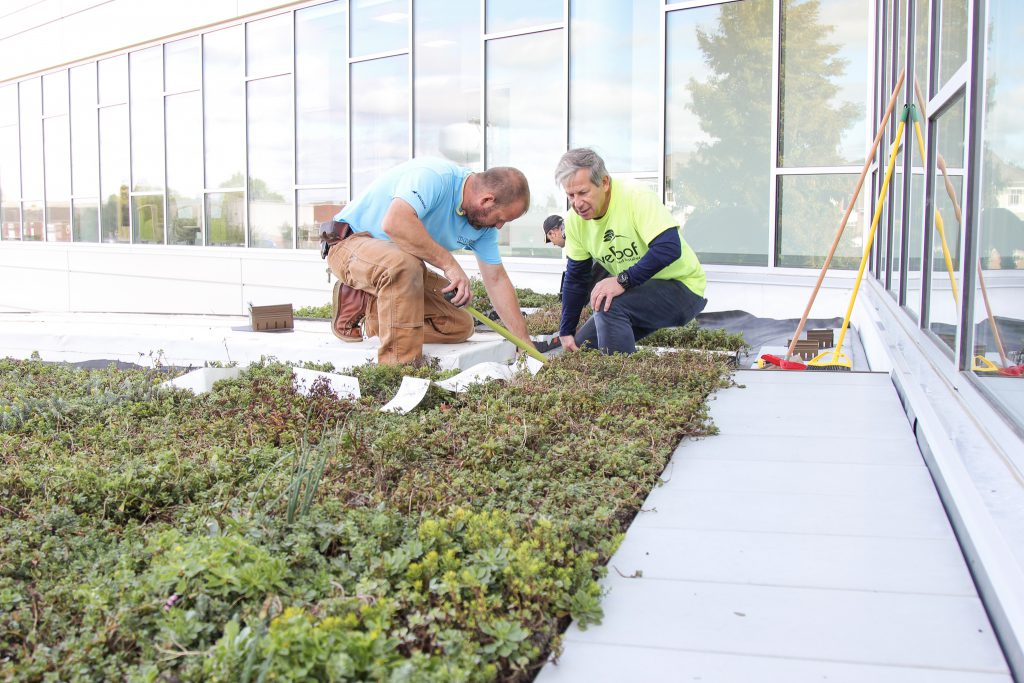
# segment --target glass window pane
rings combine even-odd
[[[820,269],[851,198],[858,176],[854,174],[834,175],[788,175],[779,177],[778,199],[778,242],[777,265]],[[845,230],[831,262],[830,269],[858,269],[863,254],[864,238],[864,217],[862,204],[858,203],[848,219]]]
[[[486,167],[514,166],[527,176],[531,191],[531,208],[525,215],[503,227],[498,234],[503,254],[557,258],[560,252],[545,244],[542,223],[549,214],[565,212],[566,200],[564,193],[554,182],[553,174],[564,147],[565,98],[560,76],[563,71],[563,38],[561,29],[489,41],[487,45]]]
[[[891,253],[890,257],[891,279],[891,291],[898,295],[902,278],[902,273],[903,215],[903,184],[902,161],[902,149],[907,140],[905,136],[898,154],[895,169],[892,175],[885,199],[884,211],[888,212],[888,219],[891,232]],[[886,220],[885,213],[880,220]]]
[[[166,97],[167,145],[167,162],[168,238],[169,244],[202,244],[202,230],[201,226],[203,178],[202,157],[202,126],[200,93],[190,92]]]
[[[161,190],[163,186],[163,126],[162,49],[158,46],[130,54],[132,170],[133,191]]]
[[[98,61],[98,83],[99,101],[100,105],[118,104],[127,102],[128,96],[128,58],[126,54],[115,57]]]
[[[246,73],[248,77],[255,77],[291,73],[292,39],[291,12],[251,22],[246,24]]]
[[[164,44],[164,66],[165,90],[170,93],[199,89],[201,80],[200,43],[199,35],[194,37],[171,42]]]
[[[668,46],[666,108],[666,204],[679,220],[685,238],[704,263],[768,265],[770,174],[773,157],[771,145],[772,0],[749,0],[739,3],[670,12],[667,18]]]
[[[360,57],[377,53],[408,49],[409,9],[409,0],[351,0],[351,57]]]
[[[919,125],[922,139],[918,139],[916,127],[907,129],[909,151],[912,169],[907,238],[907,282],[906,307],[918,321],[921,307],[922,259],[924,220],[924,162],[927,146],[926,131],[927,113],[924,109],[923,100],[915,97],[921,119]],[[914,30],[913,35],[914,81],[906,85],[922,95],[926,90],[928,67],[928,0],[914,0]]]
[[[356,97],[352,103],[352,193],[357,194],[364,189],[383,171],[410,158],[408,109],[409,105],[408,56],[402,55],[358,63],[351,65],[351,92],[373,94],[366,97]]]
[[[780,82],[780,166],[830,166],[863,163],[865,128],[864,95],[867,83],[868,32],[867,27],[868,14],[862,5],[844,0],[824,0],[820,2],[782,2],[782,30]]]
[[[100,136],[100,195],[102,200],[101,221],[101,241],[126,243],[130,241],[128,205],[129,151],[127,134],[128,126],[127,104],[100,109],[99,114]]]
[[[939,168],[935,170],[934,191],[932,199],[935,210],[932,222],[931,277],[928,296],[929,314],[929,326],[951,349],[955,349],[955,338],[959,328],[959,286],[962,281],[962,270],[959,257],[961,235],[960,210],[962,206],[964,121],[965,101],[961,95],[950,107],[938,116],[935,126],[936,142],[940,151],[936,160]],[[943,154],[941,150],[959,152],[959,156]],[[940,171],[944,164],[947,172]]]
[[[89,64],[71,69],[70,77],[71,107],[72,187],[74,194],[95,197],[99,190],[99,153],[97,131],[97,81],[95,64]]]
[[[23,237],[24,241],[42,241],[44,238],[44,208],[42,200],[22,201]]]
[[[242,188],[244,183],[245,125],[244,92],[244,64],[243,27],[237,26],[205,34],[203,38],[205,153],[206,187],[211,188]]]
[[[43,112],[45,116],[66,114],[68,110],[68,74],[66,69],[58,72],[45,75],[42,80],[43,86]]]
[[[486,0],[486,29],[488,33],[501,32],[559,22],[563,21],[563,3],[558,0]]]
[[[16,125],[18,122],[18,87],[16,83],[0,87],[0,127],[10,125]]]
[[[293,154],[291,76],[280,76],[248,82],[250,116],[248,121],[249,141],[249,247],[292,248],[294,216],[292,201],[293,181]]]
[[[416,61],[414,65],[415,109],[415,155],[444,157],[468,167],[482,169],[482,131],[480,123],[480,78],[479,57],[481,32],[478,0],[454,0],[448,3],[425,3],[416,7],[414,32]]]
[[[72,202],[73,224],[73,238],[75,242],[97,242],[99,238],[99,215],[98,204],[95,198],[74,198]]]
[[[658,137],[654,132],[660,128],[659,104],[659,45],[660,3],[656,0],[642,0],[631,3],[602,0],[598,2],[572,3],[570,9],[571,26],[569,91],[570,97],[570,147],[588,146],[598,150],[611,173],[630,173],[657,170],[659,161]],[[601,45],[603,49],[595,50],[594,45]]]
[[[131,198],[133,235],[133,243],[152,244],[162,244],[164,240],[164,223],[163,194],[152,194],[148,195],[136,195]]]
[[[245,204],[243,192],[217,192],[206,194],[206,223],[208,227],[208,244],[218,246],[244,246],[245,242],[244,223],[244,216]]]
[[[1020,68],[1020,37],[1024,31],[1024,7],[1015,0],[992,0],[988,5],[987,24],[983,32],[987,39],[984,81],[987,85],[983,101],[981,186],[978,198],[981,208],[978,224],[978,264],[972,264],[979,276],[974,294],[974,349],[988,361],[999,366],[1024,365],[1024,140],[1021,136],[1019,103],[1024,96],[1024,73]],[[1021,399],[1021,378],[1004,376],[991,372],[986,363],[979,362],[978,376],[1020,426],[1024,426],[1024,403]]]
[[[0,231],[0,239],[21,239],[20,206],[19,134],[17,125],[0,126],[0,220],[2,224]]]
[[[20,103],[21,181],[23,198],[43,200],[43,153],[40,78],[35,78],[19,83]]]
[[[295,81],[297,118],[296,123],[297,183],[304,184],[346,183],[348,174],[347,98],[346,16],[343,3],[333,2],[297,11],[296,16],[296,52]]]
[[[939,0],[938,17],[938,32],[936,48],[937,72],[937,80],[933,89],[933,93],[939,90],[965,62],[967,57],[967,33],[968,29],[967,0]]]
[[[71,241],[70,224],[70,151],[69,124],[67,114],[44,119],[44,139],[46,178],[46,221],[48,241]]]
[[[299,190],[297,194],[298,240],[298,247],[302,249],[318,249],[320,245],[319,238],[319,224],[332,219],[348,202],[347,192],[344,187],[327,189]]]

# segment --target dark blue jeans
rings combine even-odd
[[[682,326],[697,316],[707,304],[707,299],[697,295],[679,281],[652,279],[642,285],[627,291],[613,299],[610,309],[606,312],[595,312],[575,335],[575,343],[582,349],[585,343],[591,348],[598,348],[604,353],[633,353],[636,349],[635,342],[664,327]]]

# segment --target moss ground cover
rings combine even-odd
[[[168,376],[154,371],[85,370],[33,361],[0,361],[0,679],[17,681],[74,680],[184,681],[529,680],[553,649],[570,617],[587,624],[599,619],[602,567],[681,438],[710,434],[705,397],[729,381],[727,366],[696,354],[614,356],[580,353],[552,360],[536,377],[478,386],[459,396],[433,389],[421,408],[404,417],[379,413],[405,374],[440,377],[434,368],[358,367],[364,399],[339,403],[320,385],[305,397],[294,391],[288,366],[266,361],[201,396],[155,389]]]

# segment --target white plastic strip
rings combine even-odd
[[[431,383],[431,380],[406,376],[404,377],[397,393],[394,398],[381,408],[381,412],[389,412],[397,414],[405,414],[417,407],[425,397]]]
[[[211,390],[215,382],[226,379],[236,379],[243,369],[239,367],[230,367],[226,368],[199,368],[183,375],[158,385],[162,388],[174,387],[187,390],[198,395]]]

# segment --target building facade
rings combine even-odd
[[[1024,75],[1013,56],[1014,37],[1024,28],[1024,11],[1016,0],[514,0],[385,0],[178,2],[171,5],[150,0],[5,2],[0,39],[0,303],[7,310],[84,310],[237,313],[283,291],[297,305],[324,303],[330,287],[316,252],[316,228],[387,168],[411,157],[441,156],[475,169],[512,164],[527,173],[533,193],[531,212],[501,230],[502,252],[517,284],[552,290],[562,269],[561,252],[545,244],[540,224],[548,214],[567,210],[553,168],[566,147],[592,146],[606,159],[613,176],[637,179],[661,194],[709,271],[713,309],[744,308],[765,316],[792,317],[801,309],[792,297],[774,308],[767,289],[778,283],[811,285],[845,213],[850,215],[831,266],[844,287],[871,240],[869,272],[938,364],[973,376],[1018,426],[1024,415],[997,371],[1024,363],[1024,135],[1012,112],[1024,93]],[[850,201],[896,83],[896,101],[857,202]],[[887,174],[902,111],[911,104],[919,114],[920,129],[911,116]]]

